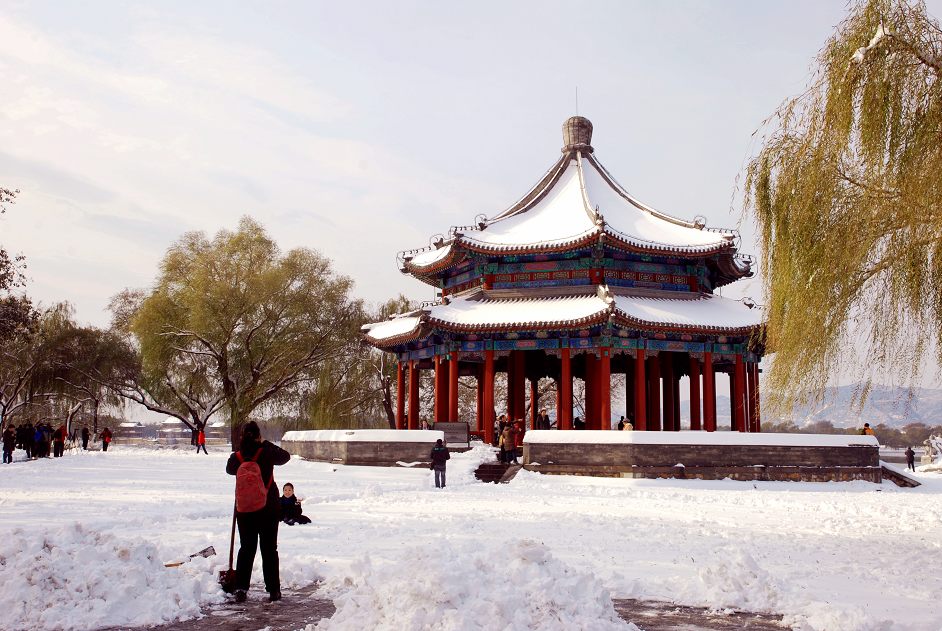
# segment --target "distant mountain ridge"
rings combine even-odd
[[[911,423],[922,423],[929,426],[942,425],[942,389],[928,388],[917,388],[912,391],[912,399],[908,389],[886,386],[873,386],[864,406],[859,412],[854,409],[854,398],[859,389],[856,384],[828,388],[824,398],[820,404],[796,407],[790,420],[799,426],[821,421],[828,421],[836,427],[848,427],[859,426],[866,422],[875,425],[883,424],[897,429]],[[777,422],[784,419],[763,418],[763,421]]]

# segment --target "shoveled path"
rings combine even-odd
[[[333,615],[335,608],[330,600],[316,597],[317,586],[313,585],[296,591],[285,591],[283,601],[268,604],[266,592],[260,591],[250,592],[248,601],[242,604],[228,603],[212,608],[203,618],[151,628],[158,630],[203,631],[295,631]],[[781,616],[741,612],[719,613],[711,612],[704,608],[682,606],[664,602],[627,599],[615,599],[615,610],[624,620],[633,622],[644,631],[781,631],[788,628],[781,623]]]

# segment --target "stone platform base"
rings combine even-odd
[[[599,477],[613,477],[657,479],[661,478],[714,480],[726,478],[743,481],[813,481],[817,482],[862,480],[879,484],[883,481],[880,467],[810,467],[788,466],[716,467],[675,467],[637,466],[625,467],[613,466],[557,465],[523,465],[526,470],[549,475],[583,475]]]

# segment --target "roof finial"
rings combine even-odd
[[[593,125],[587,118],[580,116],[573,116],[566,120],[562,127],[563,131],[564,145],[562,151],[567,152],[578,149],[591,154],[593,150],[591,144]]]

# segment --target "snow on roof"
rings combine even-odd
[[[506,249],[533,246],[563,245],[578,241],[599,232],[599,228],[587,211],[583,198],[578,166],[574,158],[545,196],[527,210],[489,223],[483,231],[468,231],[461,237],[462,241],[480,244],[491,249]]]
[[[388,340],[405,335],[415,330],[419,325],[421,321],[419,316],[408,314],[401,314],[388,320],[376,323],[365,324],[362,328],[363,332],[370,338],[377,341]]]
[[[436,305],[430,308],[429,321],[464,328],[469,328],[489,326],[508,326],[528,324],[552,325],[558,323],[585,322],[604,317],[608,311],[608,306],[597,294],[587,295],[529,298],[494,299],[479,293],[468,297],[456,297],[447,304]]]
[[[458,241],[487,250],[520,250],[558,247],[589,240],[603,231],[631,245],[641,248],[698,253],[716,251],[730,246],[735,236],[732,232],[706,231],[692,223],[667,216],[637,201],[619,186],[596,160],[575,151],[558,177],[549,179],[545,189],[531,201],[489,222],[484,230],[469,230],[459,235]],[[604,225],[597,220],[596,211],[602,215]],[[434,260],[442,259],[448,253],[441,253]]]
[[[452,245],[448,245],[415,254],[409,261],[410,264],[417,267],[428,267],[446,258],[451,253]]]
[[[535,444],[556,444],[560,443],[577,444],[657,444],[702,445],[775,446],[865,447],[880,447],[876,437],[867,435],[784,434],[778,433],[744,433],[727,431],[715,432],[693,431],[625,431],[603,430],[530,430],[524,434],[524,443]]]
[[[617,310],[630,320],[644,323],[678,325],[702,329],[707,328],[729,329],[752,328],[761,324],[763,314],[760,308],[750,308],[740,301],[727,298],[714,294],[677,293],[678,297],[660,297],[621,295],[615,295],[615,305]]]
[[[444,432],[439,430],[401,430],[379,429],[368,429],[364,430],[320,430],[292,431],[286,432],[282,438],[282,442],[288,441],[307,442],[393,442],[434,443],[439,439],[444,440]]]
[[[182,425],[183,421],[175,417],[167,417],[163,422],[162,420],[161,425]]]
[[[129,428],[139,427],[143,427],[142,423],[136,422],[123,422],[118,425],[118,427]]]

